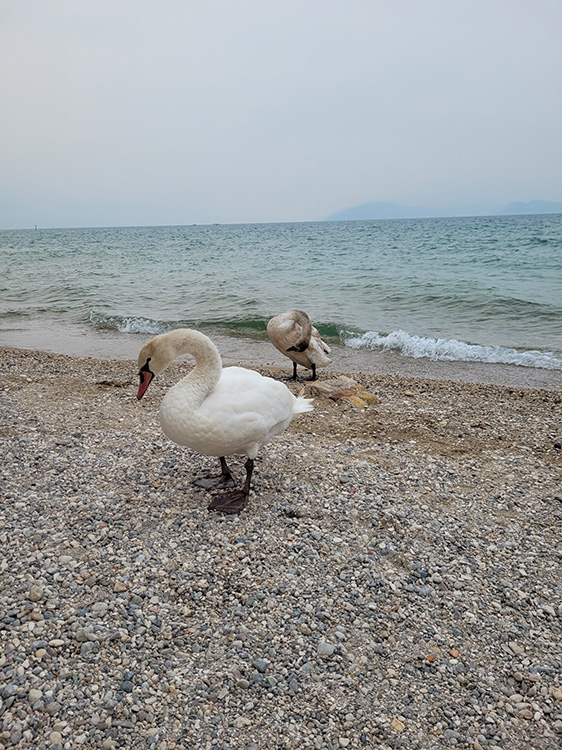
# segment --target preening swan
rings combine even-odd
[[[218,476],[199,479],[195,483],[209,490],[231,488],[235,483],[224,457],[236,454],[247,455],[245,483],[241,489],[214,495],[208,508],[231,514],[240,512],[247,504],[254,461],[260,449],[274,437],[286,430],[294,415],[313,409],[311,399],[295,397],[284,384],[251,370],[239,367],[224,368],[217,348],[207,336],[195,330],[177,329],[168,333],[155,336],[142,348],[138,358],[140,383],[137,398],[142,398],[152,380],[180,355],[191,354],[195,359],[195,367],[167,392],[160,406],[160,420],[163,431],[170,439],[180,445],[185,445],[202,454],[219,457],[222,473]]]
[[[268,322],[267,329],[270,340],[278,350],[293,361],[293,372],[292,379],[297,381],[297,364],[313,371],[310,380],[317,380],[316,368],[328,366],[332,362],[326,355],[331,352],[329,346],[322,340],[318,331],[312,324],[309,317],[305,312],[298,310],[292,310],[275,316]]]

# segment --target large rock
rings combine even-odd
[[[362,386],[352,379],[346,376],[341,376],[330,380],[310,382],[306,384],[301,391],[302,395],[314,397],[314,396],[328,398],[336,402],[340,400],[344,400],[356,407],[365,407],[371,404],[376,404],[378,400],[376,396],[369,392]]]

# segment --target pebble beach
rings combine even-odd
[[[0,601],[0,747],[63,750],[102,748],[270,750],[277,748],[416,750],[453,747],[477,750],[555,750],[562,744],[562,390],[337,369],[337,361],[319,380],[348,375],[375,397],[366,405],[314,395],[314,411],[296,418],[257,458],[249,504],[239,517],[224,516],[208,511],[209,493],[192,485],[193,479],[215,469],[215,461],[169,442],[160,429],[157,410],[164,393],[190,365],[177,361],[157,380],[141,403],[136,400],[137,368],[134,359],[105,360],[2,346],[1,410]],[[289,360],[285,366],[255,366],[263,375],[288,375]],[[237,479],[243,479],[243,456],[231,461]],[[297,394],[303,384],[287,384]]]

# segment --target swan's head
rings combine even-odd
[[[139,389],[136,397],[140,400],[143,396],[154,377],[161,373],[175,358],[176,354],[169,345],[167,334],[163,334],[154,337],[143,347],[138,356],[139,376]]]
[[[139,375],[140,380],[137,398],[141,399],[153,379],[178,357],[184,354],[191,354],[197,362],[210,369],[218,381],[222,367],[220,356],[215,346],[207,336],[195,330],[187,329],[176,329],[169,332],[157,335],[148,342],[142,349],[138,357]]]
[[[296,351],[301,353],[305,351],[308,347],[310,342],[310,339],[306,340],[297,342],[297,345],[292,346],[286,349],[287,352],[292,351]]]

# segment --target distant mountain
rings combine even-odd
[[[421,218],[438,215],[424,208],[403,206],[395,203],[373,202],[347,208],[326,217],[325,221],[344,221],[378,219],[415,218]]]
[[[541,214],[554,213],[562,213],[562,202],[556,202],[540,200],[535,200],[527,202],[511,202],[497,213],[501,215]]]
[[[500,210],[493,209],[487,210],[480,208],[460,208],[456,207],[442,208],[412,207],[390,202],[373,202],[350,207],[327,216],[324,221],[342,221],[388,219],[421,218],[475,216],[535,214],[550,213],[562,213],[562,202],[552,202],[541,200],[525,202],[512,202]]]

